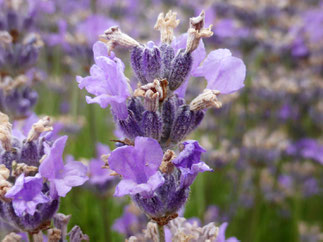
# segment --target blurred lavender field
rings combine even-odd
[[[280,1],[262,0],[243,1],[239,0],[222,1],[150,0],[0,0],[0,111],[8,116],[13,128],[31,126],[37,117],[51,116],[54,130],[50,135],[55,138],[66,134],[68,138],[64,152],[65,161],[76,160],[82,162],[89,178],[84,178],[82,174],[76,174],[81,179],[66,197],[60,195],[59,212],[72,215],[67,231],[77,224],[92,241],[124,241],[131,236],[140,234],[149,221],[131,201],[130,197],[114,197],[115,187],[121,179],[110,170],[102,168],[106,155],[120,145],[120,130],[115,128],[116,119],[111,114],[109,108],[102,108],[97,104],[89,105],[86,101],[87,92],[79,89],[75,76],[88,76],[94,62],[92,47],[103,33],[112,26],[119,26],[127,34],[141,43],[160,42],[159,32],[153,29],[160,12],[175,11],[180,22],[174,33],[177,38],[172,42],[174,49],[181,49],[181,34],[188,31],[189,19],[205,11],[205,27],[212,25],[213,36],[202,40],[206,50],[201,61],[214,49],[228,49],[246,64],[246,77],[243,88],[233,94],[218,96],[223,107],[209,109],[200,126],[185,139],[195,139],[208,152],[202,153],[202,160],[215,171],[199,174],[192,185],[188,202],[178,213],[192,225],[202,227],[213,221],[221,229],[216,241],[283,241],[318,242],[323,240],[323,0],[284,0]],[[198,74],[188,80],[185,100],[191,101],[202,92],[208,80],[207,73],[204,79]],[[130,65],[130,55],[128,49],[115,47],[114,54],[125,63],[125,73],[133,89],[137,88],[136,76]],[[20,232],[5,222],[1,223],[0,239],[12,231]],[[0,129],[1,153],[1,164],[6,164],[3,134]],[[3,186],[0,179],[0,197],[3,203]],[[0,217],[8,216],[0,205]],[[34,141],[41,142],[41,137],[36,137]],[[40,155],[37,161],[43,162]]]

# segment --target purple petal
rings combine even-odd
[[[115,190],[114,196],[118,196],[118,197],[126,195],[134,195],[140,193],[143,197],[148,197],[152,196],[153,192],[165,182],[164,178],[160,172],[159,171],[150,177],[146,183],[137,184],[131,180],[121,180],[117,186]]]
[[[206,150],[201,147],[197,141],[193,140],[190,140],[183,142],[184,148],[174,160],[173,163],[178,167],[187,168],[191,168],[193,164],[199,163],[202,152],[206,152]]]
[[[39,168],[39,171],[42,176],[48,179],[53,179],[56,177],[56,173],[63,169],[64,167],[63,161],[62,157],[66,142],[68,137],[67,136],[63,136],[55,141],[51,147],[46,143],[44,143],[45,149],[45,153],[46,157],[45,158],[42,162]]]
[[[238,90],[244,86],[244,82],[246,74],[246,68],[242,60],[238,58],[232,56],[230,51],[226,49],[219,49],[209,53],[209,54],[201,66],[196,70],[195,75],[198,76],[204,76],[208,82],[207,89],[218,90],[223,94],[227,94],[232,93]]]
[[[126,146],[120,147],[114,150],[111,154],[109,158],[109,164],[111,169],[122,175],[124,179],[128,179],[133,181],[139,184],[147,182],[150,176],[154,175],[158,169],[161,163],[163,156],[163,152],[158,142],[152,138],[142,137],[136,137],[135,142],[135,146]]]

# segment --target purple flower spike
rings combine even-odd
[[[200,160],[200,159],[202,152],[206,152],[198,143],[197,141],[193,140],[188,140],[190,141],[183,142],[184,148],[180,153],[177,158],[175,158],[173,162],[178,169],[180,169],[181,173],[181,186],[184,187],[188,187],[192,184],[196,177],[199,172],[212,171],[212,169],[205,163],[201,161]]]
[[[46,157],[42,162],[39,168],[39,171],[42,176],[46,178],[50,181],[51,191],[51,196],[54,197],[58,196],[63,197],[70,191],[72,187],[76,186],[80,186],[88,180],[87,173],[87,167],[81,163],[76,161],[68,161],[65,166],[62,158],[67,136],[63,136],[55,141],[51,147],[45,143],[44,145],[45,149],[45,153]]]
[[[162,175],[158,170],[163,158],[163,152],[158,142],[152,138],[142,137],[136,137],[134,146],[125,146],[115,149],[111,154],[109,158],[109,164],[111,169],[122,175],[123,179],[116,187],[115,196],[119,196],[140,194],[145,197],[150,197],[156,189],[164,183],[164,179]]]
[[[231,52],[227,49],[219,49],[213,51],[209,53],[202,65],[195,70],[194,76],[204,76],[208,83],[206,89],[219,90],[223,94],[229,94],[235,92],[244,87],[244,82],[246,75],[246,68],[242,60],[238,58],[232,56]]]
[[[41,191],[43,186],[43,181],[42,177],[38,174],[33,177],[28,176],[26,178],[23,172],[17,179],[13,187],[6,193],[6,197],[12,199],[12,202],[15,213],[19,216],[22,216],[25,212],[31,215],[35,214],[37,204],[45,203],[49,202],[49,198],[44,195]]]
[[[79,84],[79,88],[81,89],[85,88],[89,93],[97,96],[93,98],[88,96],[86,98],[87,103],[97,103],[102,107],[100,108],[105,108],[109,105],[111,105],[112,113],[119,119],[123,120],[127,118],[128,114],[126,105],[126,101],[130,94],[128,79],[124,76],[124,65],[121,60],[115,57],[113,53],[109,56],[108,54],[106,45],[102,42],[96,42],[93,47],[95,63],[90,70],[90,76],[83,78],[77,75],[77,81]]]

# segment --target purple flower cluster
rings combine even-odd
[[[221,102],[216,98],[220,94],[227,94],[232,93],[242,88],[246,73],[246,68],[241,60],[233,56],[229,50],[221,49],[210,52],[207,58],[202,38],[210,37],[213,33],[210,28],[204,28],[204,11],[199,16],[190,19],[190,25],[188,33],[174,40],[173,29],[180,23],[176,18],[176,14],[170,11],[166,15],[160,14],[154,27],[161,32],[161,43],[157,45],[151,41],[144,45],[125,34],[116,26],[109,28],[101,37],[102,42],[96,42],[93,47],[95,64],[90,68],[90,76],[84,77],[77,77],[80,89],[84,88],[95,97],[86,97],[87,103],[98,103],[103,109],[110,105],[115,121],[125,138],[118,143],[122,145],[112,151],[108,159],[109,168],[123,177],[115,191],[115,196],[130,195],[137,206],[147,215],[161,225],[167,224],[169,220],[177,216],[177,212],[185,203],[188,197],[191,185],[194,181],[198,173],[213,170],[201,160],[201,154],[206,151],[195,140],[181,141],[201,123],[206,109],[213,107],[221,108]],[[131,53],[131,67],[138,82],[138,88],[133,91],[124,73],[125,65],[112,51],[117,46],[130,49]],[[208,82],[206,89],[187,105],[184,98],[189,76],[204,77]]]
[[[13,226],[28,232],[37,232],[49,227],[51,219],[58,209],[60,197],[64,197],[70,191],[72,187],[81,185],[88,180],[86,174],[88,168],[79,162],[73,161],[68,161],[65,165],[62,158],[67,136],[61,137],[55,140],[49,139],[51,129],[49,117],[45,117],[32,124],[33,115],[29,120],[26,120],[25,125],[20,128],[17,124],[13,129],[6,114],[0,113],[0,168],[1,172],[0,177],[1,181],[0,190],[0,215],[2,219]]]
[[[0,15],[0,111],[4,112],[15,118],[23,118],[27,117],[31,114],[32,110],[38,99],[38,94],[31,87],[35,79],[35,71],[30,68],[34,67],[38,58],[40,48],[43,46],[42,40],[33,27],[37,15],[41,10],[32,5],[32,1],[28,2],[4,1],[0,3],[1,10]]]

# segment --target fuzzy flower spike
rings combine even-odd
[[[161,227],[177,216],[177,212],[185,203],[188,197],[191,185],[194,181],[198,173],[213,170],[201,160],[201,154],[206,151],[194,140],[183,141],[187,135],[191,132],[201,123],[206,109],[214,107],[220,108],[221,104],[216,97],[222,93],[231,93],[240,89],[245,78],[245,66],[241,60],[231,56],[230,50],[219,50],[211,53],[206,57],[204,45],[202,39],[212,36],[211,26],[204,28],[204,22],[205,14],[203,10],[199,16],[190,19],[190,25],[187,33],[177,38],[174,37],[174,29],[179,23],[174,12],[170,11],[165,15],[160,13],[154,29],[161,31],[161,43],[157,46],[152,40],[145,44],[141,44],[124,33],[117,27],[111,27],[100,37],[103,42],[97,42],[93,47],[96,64],[91,67],[90,76],[84,78],[78,77],[80,89],[85,87],[89,93],[96,95],[95,99],[103,107],[110,105],[117,125],[126,139],[118,143],[119,147],[112,151],[107,162],[107,167],[119,174],[122,178],[115,191],[115,196],[130,195],[135,204],[151,219],[155,221]],[[133,92],[129,90],[123,71],[123,63],[110,51],[119,46],[130,50],[131,67],[138,81],[138,86]],[[198,76],[205,76],[208,82],[207,88],[199,95],[187,104],[184,98],[188,79],[191,75]],[[116,102],[111,102],[112,98],[118,101],[119,109],[116,108]]]
[[[59,205],[59,198],[65,195],[72,187],[81,185],[87,180],[86,173],[86,167],[79,162],[71,161],[64,165],[62,158],[64,148],[67,137],[65,136],[54,141],[48,139],[46,135],[52,130],[51,122],[49,117],[45,117],[32,124],[31,120],[25,120],[25,130],[21,130],[17,127],[12,128],[7,116],[0,112],[0,216],[2,220],[19,229],[32,233],[36,233],[41,230],[45,230],[50,226],[52,217],[55,215]]]

